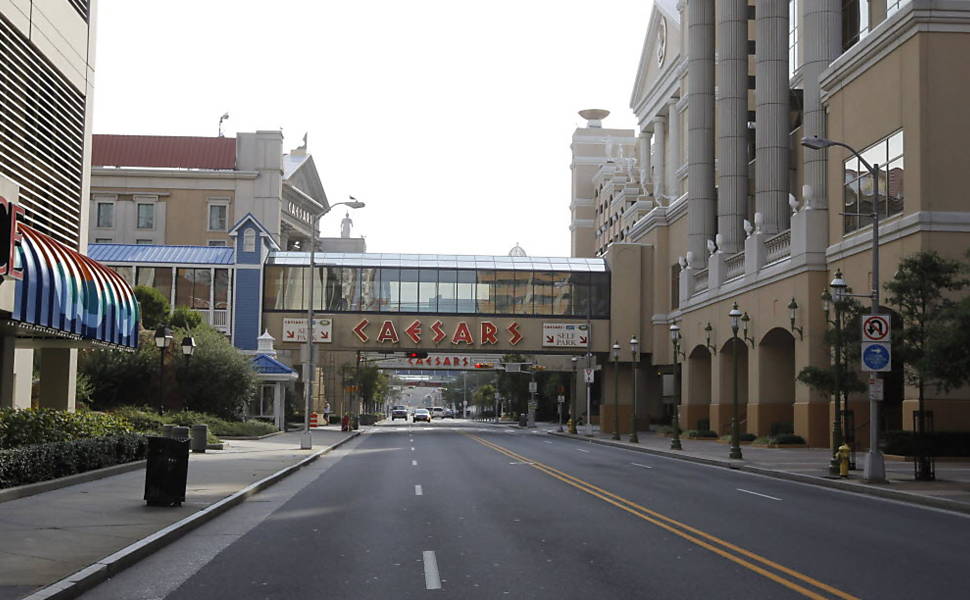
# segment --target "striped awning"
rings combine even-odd
[[[22,268],[22,279],[16,282],[14,310],[10,319],[36,332],[130,348],[138,347],[139,305],[129,284],[114,271],[22,223],[18,226],[23,235],[18,250],[19,263]]]

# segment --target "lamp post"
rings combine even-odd
[[[671,440],[670,449],[675,450],[682,450],[682,446],[680,437],[679,418],[679,410],[681,390],[681,379],[679,358],[681,353],[680,349],[681,333],[680,328],[676,323],[672,323],[669,328],[671,340],[673,345],[674,377],[674,408],[672,418],[673,435]]]
[[[632,443],[639,443],[637,432],[637,407],[638,385],[637,380],[639,361],[639,342],[635,334],[630,340],[630,344],[632,356],[633,384],[633,400],[632,421],[631,434],[629,440]]]
[[[307,313],[306,352],[306,367],[304,375],[305,400],[304,421],[304,432],[301,438],[301,449],[312,449],[312,435],[309,424],[312,400],[313,376],[315,369],[313,351],[314,294],[315,284],[314,280],[315,262],[315,252],[320,220],[336,206],[344,205],[350,208],[356,209],[364,207],[366,203],[355,200],[347,202],[342,202],[327,206],[323,211],[313,216],[312,221],[310,245],[309,268],[310,281],[309,302]]]
[[[611,439],[616,440],[620,440],[619,427],[618,398],[618,383],[620,347],[617,341],[615,341],[611,348],[611,358],[613,363],[614,377],[614,431]]]
[[[822,294],[823,308],[826,314],[826,320],[834,326],[836,335],[835,341],[834,374],[833,378],[834,388],[835,415],[833,420],[832,445],[832,456],[829,467],[830,474],[835,475],[839,474],[838,448],[842,445],[844,438],[844,426],[845,410],[843,403],[841,384],[842,360],[843,349],[842,344],[842,311],[846,295],[847,284],[842,277],[841,271],[837,270],[834,278],[830,283],[831,293],[827,290]],[[828,315],[830,304],[834,305],[835,317],[834,321],[828,321]]]
[[[733,340],[732,341],[733,379],[733,408],[731,442],[729,458],[734,459],[742,459],[742,454],[739,441],[738,383],[738,371],[737,348],[739,343],[738,334],[742,314],[736,301],[729,313]]]
[[[870,315],[879,314],[879,177],[880,171],[879,164],[871,165],[853,148],[845,143],[815,136],[802,138],[802,145],[812,149],[819,150],[834,146],[842,147],[850,151],[869,172],[873,180],[873,210],[871,214],[872,222],[872,280]],[[878,447],[878,416],[879,406],[872,389],[876,384],[875,380],[880,376],[874,371],[870,375],[870,393],[869,446],[864,471],[864,480],[872,482],[885,482],[885,469],[884,458]],[[856,217],[862,213],[855,213]]]
[[[577,429],[576,429],[578,417],[577,408],[578,387],[577,385],[578,363],[579,358],[574,355],[571,359],[573,371],[573,378],[571,388],[571,407],[569,425],[569,433],[573,434],[577,434]]]
[[[164,413],[164,360],[165,350],[171,343],[173,338],[172,333],[166,326],[162,325],[157,328],[155,334],[155,343],[160,351],[159,386],[159,397],[158,410],[160,415]]]
[[[189,360],[194,353],[197,346],[194,338],[190,336],[185,336],[181,343],[181,349],[184,356]]]
[[[593,437],[591,418],[591,396],[592,378],[586,377],[584,372],[584,377],[586,381],[586,435],[588,437]],[[586,368],[593,369],[593,354],[590,352],[586,352]]]

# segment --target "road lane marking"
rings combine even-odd
[[[631,465],[642,468],[651,469],[654,467],[637,463],[630,463]]]
[[[414,486],[415,490],[415,495],[418,496],[422,496],[423,494],[423,490],[421,485],[416,485]]]
[[[740,488],[736,488],[738,491],[758,496],[766,498],[777,501],[782,501],[782,499],[764,494]]]
[[[411,462],[412,466],[417,466],[417,464],[418,464],[416,460],[412,460]]]
[[[544,440],[544,442],[548,444],[552,444],[552,441],[548,440]]]
[[[413,447],[410,447],[411,452],[412,451],[415,451],[415,447],[411,446]]]
[[[441,589],[441,583],[435,553],[434,551],[423,551],[423,558],[425,576],[426,589],[430,590],[437,589]]]
[[[585,453],[590,453],[590,451],[585,449],[577,449],[577,451]]]
[[[845,600],[859,600],[857,597],[815,579],[708,533],[647,508],[548,465],[534,461],[496,444],[474,435],[468,435],[473,439],[483,445],[517,460],[532,463],[533,468],[589,494],[731,561],[736,563],[777,583],[814,600],[826,600],[826,597],[792,580],[797,580]],[[767,570],[773,569],[784,575]],[[764,567],[754,563],[761,563]]]

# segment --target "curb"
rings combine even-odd
[[[5,502],[78,484],[96,480],[136,470],[145,466],[147,462],[143,459],[135,461],[92,470],[68,476],[0,490],[0,503]]]
[[[296,471],[358,436],[361,432],[353,432],[346,438],[314,453],[300,461],[247,486],[233,494],[124,548],[66,577],[27,596],[21,600],[64,600],[74,598],[172,542],[244,501],[248,497],[273,485]]]
[[[757,474],[770,477],[860,494],[867,495],[935,508],[970,514],[970,504],[963,502],[877,487],[869,487],[874,484],[865,484],[764,468],[731,461],[701,457],[649,448],[632,446],[607,440],[583,437],[577,437],[573,434],[546,431],[548,435],[619,448],[669,458]]]

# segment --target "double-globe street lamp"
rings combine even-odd
[[[842,313],[846,296],[847,285],[842,276],[841,270],[837,270],[834,278],[830,283],[831,292],[826,289],[822,294],[822,302],[826,320],[835,327],[835,361],[833,374],[835,411],[832,428],[832,455],[829,467],[830,474],[838,475],[840,470],[838,454],[838,449],[843,443],[845,430],[844,423],[845,412],[842,403],[842,396],[841,383],[843,344],[842,335]],[[830,305],[834,306],[835,314],[835,320],[828,320]]]
[[[570,418],[568,422],[568,432],[572,434],[577,434],[577,425],[578,417],[577,409],[578,387],[578,365],[579,357],[573,356],[571,359],[573,374],[571,389],[571,403]]]
[[[164,414],[164,361],[165,349],[170,346],[173,339],[172,331],[167,327],[163,325],[157,328],[155,332],[155,345],[159,348],[160,352],[159,389],[159,402],[158,406],[159,414]],[[189,336],[184,336],[181,345],[182,353],[187,359],[191,357],[197,346],[193,337]]]
[[[857,150],[844,143],[816,136],[802,138],[801,144],[809,149],[822,150],[835,145],[849,150],[869,172],[873,182],[873,209],[871,215],[862,213],[844,213],[849,216],[872,216],[872,271],[871,280],[872,286],[870,315],[879,314],[879,206],[880,202],[879,191],[879,179],[880,173],[879,164],[870,165]],[[870,387],[869,450],[866,456],[864,479],[871,482],[885,482],[885,469],[884,458],[878,448],[878,403],[872,389],[875,385],[874,380],[878,377],[878,373],[870,373]]]
[[[637,410],[638,380],[639,354],[639,342],[635,334],[630,340],[630,344],[632,356],[633,384],[633,398],[632,421],[631,434],[629,440],[632,443],[639,443],[637,432]]]
[[[621,347],[616,340],[611,348],[611,357],[614,369],[614,431],[612,437],[613,440],[620,440],[619,427],[618,396],[618,383],[619,367],[620,351]]]
[[[672,420],[672,425],[673,433],[670,445],[670,449],[675,450],[682,450],[682,446],[680,437],[679,416],[679,411],[681,391],[680,357],[684,356],[680,349],[681,335],[680,327],[676,323],[672,323],[669,328],[673,349],[673,363],[674,367],[673,372],[674,398]]]
[[[312,434],[310,428],[310,416],[312,400],[313,375],[315,370],[313,351],[314,294],[315,284],[314,278],[315,272],[315,252],[319,230],[319,223],[323,216],[329,213],[334,207],[343,205],[355,209],[363,208],[366,203],[354,199],[350,201],[342,202],[327,206],[323,211],[314,215],[312,219],[310,242],[309,271],[310,278],[309,303],[307,311],[306,348],[306,369],[304,375],[305,408],[304,413],[304,432],[301,439],[301,449],[312,449]]]
[[[733,306],[729,313],[732,335],[733,386],[733,412],[732,421],[731,444],[729,458],[734,459],[742,459],[739,436],[738,381],[738,360],[737,353],[739,341],[738,334],[742,314],[736,301]]]

